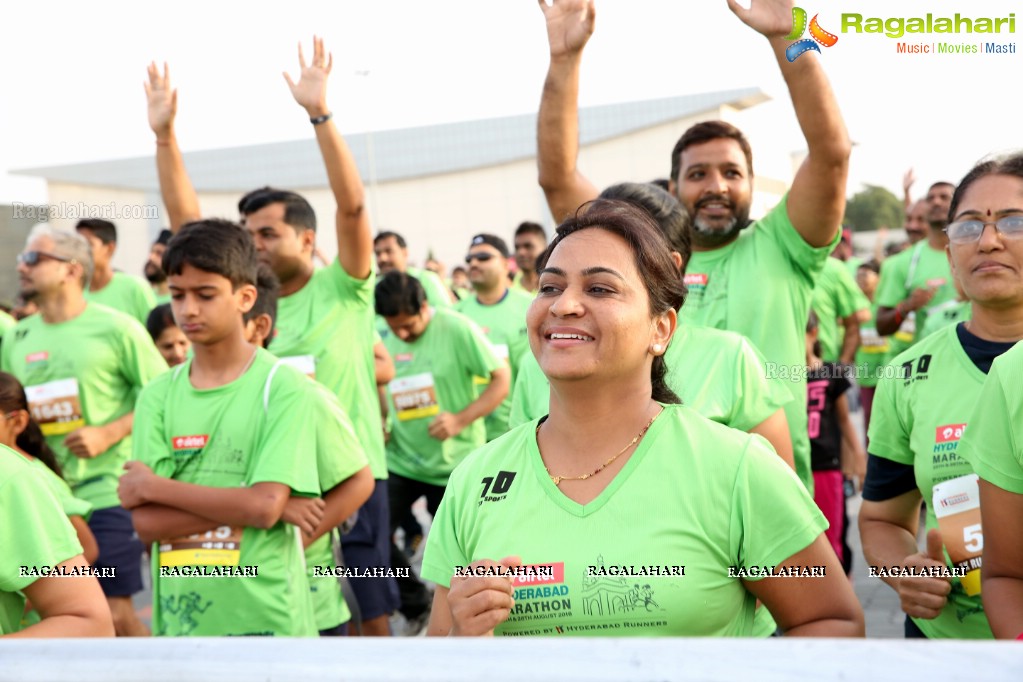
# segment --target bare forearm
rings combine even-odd
[[[103,427],[107,432],[110,438],[111,446],[119,442],[129,435],[130,435],[133,427],[133,421],[134,413],[130,412],[108,423]]]
[[[198,485],[155,476],[150,483],[145,496],[149,501],[181,509],[212,520],[219,524],[243,527],[270,528],[280,519],[287,496],[281,497],[271,493],[258,485],[251,487],[223,488]]]
[[[795,113],[808,148],[809,156],[829,164],[847,166],[851,143],[834,94],[819,60],[810,56],[789,62],[785,54],[788,44],[784,37],[770,37],[769,41],[788,89]]]
[[[854,364],[855,356],[860,343],[860,326],[855,314],[848,317],[843,320],[844,330],[844,334],[842,346],[839,356],[839,362],[848,365]]]
[[[855,618],[843,619],[832,618],[816,621],[798,626],[784,632],[784,636],[789,637],[864,637],[864,622]]]
[[[510,379],[510,370],[504,369],[494,373],[488,386],[475,400],[458,413],[459,421],[467,425],[480,418],[485,417],[494,411],[506,397],[509,391]]]
[[[365,190],[356,164],[348,146],[332,120],[314,126],[317,141],[326,169],[331,190],[337,204],[336,227],[338,246],[338,255],[341,265],[350,276],[359,279],[366,279],[372,270],[372,234],[365,203]],[[311,107],[306,110],[311,117],[327,114],[325,108]]]
[[[879,335],[886,336],[893,334],[898,331],[904,317],[901,308],[897,306],[896,308],[879,307],[876,316],[876,328]]]
[[[198,196],[191,182],[184,164],[182,155],[173,131],[157,135],[156,159],[161,196],[168,213],[168,221],[172,232],[177,232],[184,224],[201,218]]]
[[[375,483],[371,470],[367,466],[332,489],[324,496],[325,508],[323,518],[308,541],[311,542],[338,526],[346,519],[352,516],[369,498],[372,494]]]
[[[545,193],[549,207],[555,220],[559,222],[572,213],[583,203],[598,196],[595,187],[578,172],[577,159],[579,148],[578,91],[582,52],[552,58],[543,91],[538,116],[537,144],[538,148],[538,180]]]
[[[983,589],[982,596],[985,612],[996,638],[1003,639],[1014,639],[1023,633],[1023,577],[1007,576],[993,576],[988,574],[983,576]]]
[[[223,524],[184,510],[160,504],[150,503],[132,509],[132,521],[141,541],[147,544],[169,538],[186,536],[215,529]]]
[[[861,516],[860,529],[864,555],[869,566],[901,566],[906,558],[918,552],[916,537],[904,528],[888,522],[871,520],[864,520]],[[881,576],[882,580],[897,591],[900,578]]]

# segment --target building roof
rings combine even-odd
[[[521,115],[350,135],[345,136],[363,177],[383,182],[461,171],[502,164],[535,156],[536,114]],[[183,155],[192,182],[199,192],[241,192],[263,185],[297,188],[325,186],[328,180],[314,138],[285,142],[189,152]],[[742,110],[770,99],[757,87],[589,107],[580,110],[580,143],[587,145],[726,106]],[[153,156],[23,169],[12,172],[58,182],[151,191],[159,190]]]

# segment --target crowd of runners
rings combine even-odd
[[[324,263],[316,244],[322,225],[306,198],[285,188],[260,187],[242,196],[232,221],[204,215],[178,145],[176,93],[166,67],[149,66],[146,93],[166,223],[137,277],[112,269],[118,226],[102,219],[81,220],[72,232],[36,225],[19,254],[4,254],[2,267],[18,268],[18,303],[0,319],[0,635],[17,637],[116,636],[389,636],[398,613],[406,634],[453,635],[864,636],[864,618],[849,573],[867,570],[899,594],[907,638],[1023,638],[1023,344],[1023,195],[1023,153],[991,158],[913,198],[913,175],[905,177],[905,243],[879,241],[873,253],[857,253],[843,223],[851,143],[828,80],[814,54],[789,62],[790,0],[727,1],[737,20],[733,39],[776,59],[809,152],[783,196],[769,212],[752,220],[753,152],[743,132],[725,121],[699,121],[664,152],[666,179],[628,178],[601,190],[578,167],[578,92],[584,49],[595,28],[594,0],[540,0],[551,52],[537,128],[538,181],[558,228],[551,235],[528,214],[517,227],[480,215],[480,234],[464,235],[465,263],[448,272],[435,260],[416,268],[403,235],[371,224],[358,168],[326,102],[332,57],[318,38],[285,84],[313,130],[336,204],[337,259]],[[858,529],[848,527],[847,498],[862,492]],[[134,598],[149,584],[151,622],[140,619]],[[847,540],[859,532],[867,566],[854,566]],[[432,522],[426,532],[413,506],[422,499]]]

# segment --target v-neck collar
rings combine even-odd
[[[532,465],[533,472],[545,494],[556,504],[564,510],[577,517],[584,517],[594,514],[607,504],[616,491],[624,485],[645,457],[652,445],[657,439],[663,423],[671,416],[671,406],[659,403],[663,408],[624,466],[598,496],[585,505],[579,503],[566,496],[553,482],[544,465],[538,446],[535,427],[548,416],[537,419],[528,439],[528,455]]]

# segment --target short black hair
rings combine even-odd
[[[414,277],[395,271],[390,271],[384,275],[376,285],[375,294],[375,310],[377,314],[386,317],[392,317],[403,314],[416,315],[421,311],[423,304],[426,300],[426,294],[420,282]]]
[[[156,342],[165,329],[177,326],[169,303],[164,303],[153,308],[148,314],[145,325],[148,332],[153,341]]]
[[[523,234],[535,234],[541,237],[546,244],[547,240],[547,234],[543,227],[539,223],[528,221],[523,221],[516,229],[514,233],[514,237],[517,237]]]
[[[268,333],[263,343],[265,348],[272,339],[275,326],[280,288],[280,283],[272,269],[266,263],[259,263],[256,280],[257,298],[252,308],[247,312],[243,314],[243,321],[247,323],[259,316],[265,314],[270,317],[271,323]]]
[[[252,236],[238,224],[222,219],[204,219],[186,224],[169,242],[162,260],[162,266],[167,275],[180,275],[186,264],[201,270],[223,276],[231,282],[233,290],[242,285],[256,285],[258,259]]]
[[[374,246],[384,239],[390,238],[394,238],[400,248],[407,248],[406,240],[399,234],[392,231],[384,231],[377,234],[374,238],[373,242]]]
[[[101,219],[81,219],[76,225],[75,230],[87,229],[91,232],[104,244],[117,243],[117,233],[115,225],[109,221]]]
[[[876,274],[880,274],[880,265],[876,259],[870,259],[859,264],[857,269],[865,269],[870,271]]]
[[[285,207],[284,221],[298,232],[306,230],[317,231],[315,211],[304,197],[292,191],[278,189],[267,186],[249,192],[240,199],[238,205],[239,213],[243,216],[247,216],[271,204],[280,203]]]

